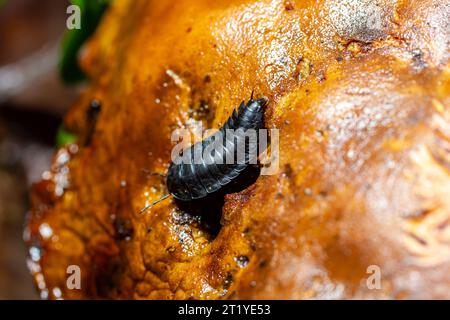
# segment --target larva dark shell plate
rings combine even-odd
[[[236,154],[237,150],[236,145],[239,139],[246,139],[238,137],[233,141],[228,141],[231,145],[233,151],[228,150],[226,142],[218,151],[219,155],[223,160],[222,164],[215,163],[210,159],[202,159],[199,164],[194,163],[194,153],[200,151],[202,152],[215,141],[217,134],[198,143],[183,151],[177,160],[184,156],[184,159],[190,159],[190,163],[183,163],[179,161],[172,162],[168,170],[167,183],[168,191],[177,199],[183,201],[189,201],[206,197],[210,194],[218,191],[226,185],[238,177],[241,172],[249,165],[250,157],[246,148],[245,163],[226,164],[226,153],[233,152],[234,159],[237,159]],[[243,101],[237,111],[233,111],[233,113],[223,126],[217,132],[225,137],[226,129],[242,130],[243,131],[250,129],[258,130],[263,128],[263,121],[264,107],[268,101],[267,97],[256,100],[251,99],[246,105]]]

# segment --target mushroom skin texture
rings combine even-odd
[[[44,298],[218,299],[450,299],[450,71],[449,66],[450,0],[304,0],[218,1],[194,0],[162,1],[116,0],[81,56],[81,63],[91,79],[90,85],[65,117],[65,126],[79,137],[78,143],[57,150],[52,168],[31,191],[31,211],[25,237],[31,251],[29,265]],[[164,173],[171,161],[171,133],[178,128],[219,128],[243,99],[247,99],[253,90],[271,100],[264,115],[266,128],[279,128],[279,169],[276,174],[259,176],[253,184],[222,199],[185,208],[168,199],[141,215],[138,210],[165,194],[164,179],[150,173]],[[85,114],[93,98],[103,103],[93,130]],[[79,266],[80,289],[68,289],[68,266]]]

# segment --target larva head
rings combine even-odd
[[[183,174],[184,164],[176,164],[172,162],[170,166],[168,171],[166,183],[169,193],[173,195],[175,199],[183,201],[190,201],[192,197],[189,190],[183,181],[183,177],[184,173]]]

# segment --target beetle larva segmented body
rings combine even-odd
[[[251,164],[257,161],[258,140],[248,139],[247,131],[257,132],[263,128],[263,109],[269,100],[264,97],[256,100],[250,99],[246,105],[243,101],[237,111],[235,110],[223,126],[213,135],[184,150],[170,165],[167,177],[167,189],[177,199],[183,201],[189,201],[203,198],[222,189],[226,185],[238,177],[240,173]]]

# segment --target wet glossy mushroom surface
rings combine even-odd
[[[65,126],[79,137],[77,144],[67,145],[56,152],[52,168],[32,190],[32,214],[26,231],[31,252],[30,262],[38,287],[51,298],[64,298],[209,299],[226,298],[295,299],[318,298],[450,298],[450,148],[449,1],[356,0],[334,1],[123,1],[115,1],[81,59],[92,83],[65,118]],[[205,202],[182,204],[168,199],[140,215],[140,208],[166,194],[164,179],[150,173],[165,173],[170,163],[172,131],[178,128],[219,128],[241,101],[249,98],[252,90],[271,99],[265,114],[266,128],[279,128],[279,171],[274,175],[262,176],[244,190]],[[67,290],[67,268],[70,264],[81,267],[81,290]],[[101,101],[101,110],[93,123],[88,114],[92,100]],[[375,290],[368,282],[374,271],[381,271],[380,288]]]

